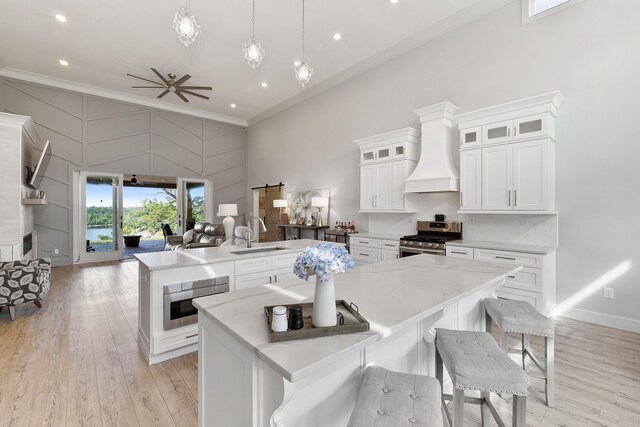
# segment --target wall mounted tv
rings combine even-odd
[[[27,167],[27,185],[33,188],[38,188],[40,185],[43,177],[50,158],[52,153],[51,152],[50,142],[51,141],[47,140],[38,162],[33,170]]]

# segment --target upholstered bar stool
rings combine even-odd
[[[527,355],[543,374],[545,381],[545,389],[546,403],[548,407],[554,407],[554,348],[555,326],[553,321],[540,313],[528,302],[493,298],[486,298],[484,302],[486,317],[486,329],[490,334],[492,325],[491,320],[493,319],[500,329],[500,346],[505,353],[513,352],[521,353],[523,369],[524,369]],[[544,368],[529,350],[529,336],[543,336],[545,340],[545,365]],[[521,333],[522,349],[508,349],[508,333]]]
[[[526,409],[527,377],[525,372],[503,352],[489,333],[483,332],[450,330],[438,328],[436,332],[436,376],[442,387],[443,379],[443,366],[446,367],[453,384],[453,395],[442,393],[442,404],[451,427],[460,427],[464,425],[464,403],[480,404],[482,426],[489,425],[489,412],[498,424],[504,427],[504,423],[490,401],[490,393],[507,393],[513,395],[512,427],[526,427]],[[480,398],[465,397],[465,390],[480,391]],[[454,411],[453,420],[446,405],[447,400],[454,402]]]
[[[371,366],[366,369],[359,391],[355,408],[349,420],[348,427],[404,427],[408,426],[417,427],[442,427],[443,423],[440,394],[440,385],[436,379],[432,377],[395,372],[376,366]]]

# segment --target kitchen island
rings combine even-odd
[[[433,327],[476,330],[484,330],[481,300],[492,295],[508,276],[518,272],[522,267],[429,255],[420,255],[359,267],[349,272],[335,276],[336,298],[355,303],[361,313],[370,323],[371,329],[367,332],[269,344],[263,306],[312,301],[314,282],[263,286],[238,292],[202,298],[194,302],[199,311],[198,413],[200,426],[220,425],[247,426],[333,426],[346,425],[354,405],[362,373],[369,363],[404,372],[434,375]]]
[[[302,282],[293,273],[293,264],[298,254],[307,246],[316,244],[321,242],[307,239],[280,242],[258,243],[249,248],[234,245],[138,254],[134,255],[139,260],[138,345],[140,350],[150,364],[161,362],[197,350],[198,336],[195,311],[191,304],[191,299],[203,295],[203,289],[194,290],[197,282],[214,283],[209,289],[220,288],[223,282],[230,292],[270,283],[277,284]]]

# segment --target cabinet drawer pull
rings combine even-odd
[[[463,207],[463,193],[461,190],[460,195],[460,206]]]
[[[198,335],[198,333],[193,334],[187,335],[186,334],[186,338],[189,339],[195,337],[199,336]]]
[[[390,247],[394,247],[397,245],[393,244],[384,244],[384,246]]]
[[[367,256],[368,258],[369,254],[361,253],[360,253],[358,254],[362,256]]]
[[[369,242],[367,241],[358,241],[358,244],[369,244]]]
[[[451,253],[458,254],[466,255],[468,254],[467,252],[457,251],[451,251]]]
[[[508,206],[511,206],[511,190],[508,190]]]
[[[500,259],[510,260],[515,261],[516,259],[517,258],[510,257],[500,256],[496,255],[495,258]]]
[[[272,284],[272,278],[273,277],[269,276],[269,284]]]
[[[514,275],[510,275],[506,277],[509,278],[515,279],[517,277]]]
[[[274,282],[277,283],[277,275],[274,275]]]
[[[514,190],[514,207],[517,206],[517,190]]]

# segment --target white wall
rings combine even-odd
[[[440,212],[465,221],[465,237],[552,244],[559,229],[558,273],[558,303],[569,301],[574,307],[567,315],[640,330],[640,245],[640,228],[635,220],[640,209],[639,182],[640,141],[634,128],[640,109],[640,27],[636,22],[640,12],[638,0],[586,0],[526,26],[521,26],[520,1],[515,0],[501,9],[330,89],[264,121],[250,125],[248,137],[248,185],[286,180],[289,188],[332,188],[330,220],[355,220],[361,229],[402,233],[414,230],[413,220]],[[355,139],[420,123],[411,110],[446,100],[457,104],[461,113],[548,92],[559,89],[566,98],[557,118],[557,217],[456,216],[458,193],[417,196],[421,208],[419,215],[358,215],[359,157]],[[615,288],[615,300],[603,300],[600,286],[606,283]]]

